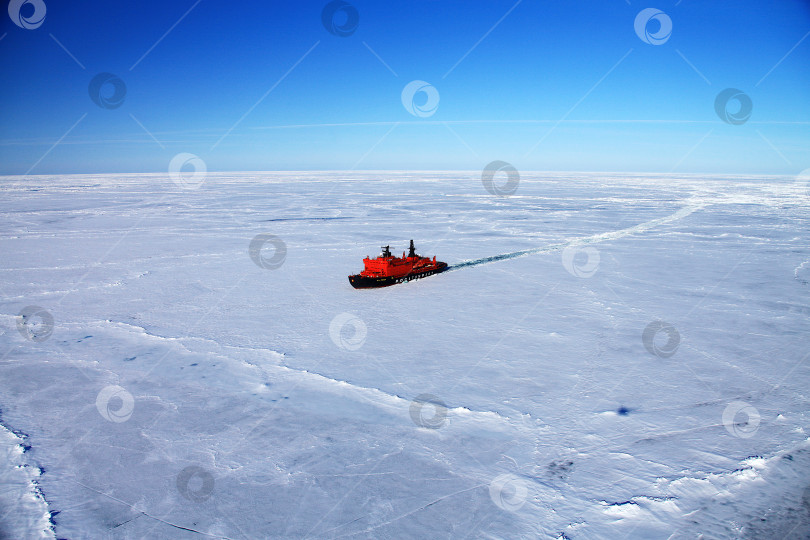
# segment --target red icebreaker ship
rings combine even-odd
[[[392,255],[388,246],[384,246],[379,257],[372,259],[367,257],[363,259],[365,269],[359,274],[349,276],[349,282],[355,288],[373,288],[387,286],[424,277],[445,271],[448,267],[447,263],[436,260],[435,256],[431,259],[416,255],[413,240],[411,240],[409,252],[407,257],[403,251],[402,259]]]

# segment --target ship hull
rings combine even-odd
[[[413,280],[418,279],[442,272],[448,269],[448,265],[443,262],[438,262],[435,267],[422,271],[414,272],[401,276],[366,277],[360,274],[352,275],[348,276],[349,281],[352,286],[357,289],[366,288],[375,288],[384,287]]]

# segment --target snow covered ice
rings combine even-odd
[[[809,352],[810,191],[792,178],[676,175],[522,174],[518,191],[510,197],[491,196],[476,173],[210,173],[199,189],[183,189],[163,174],[2,177],[0,359],[0,538],[399,538],[802,538],[810,535]],[[384,244],[403,252],[412,237],[420,254],[454,264],[525,251],[386,289],[354,290],[346,279]],[[250,256],[251,240],[263,234],[281,241],[262,250],[258,265]],[[21,311],[35,305],[53,317],[53,326],[35,312],[22,323]]]

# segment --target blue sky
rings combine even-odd
[[[40,25],[33,0],[20,6],[23,28],[3,11],[0,46],[3,79],[0,106],[0,174],[164,172],[175,155],[184,151],[201,157],[209,170],[434,169],[480,170],[492,160],[505,160],[520,170],[796,174],[810,166],[810,2],[797,0],[763,1],[627,0],[577,1],[354,1],[335,6],[333,34],[321,22],[327,2],[242,2],[231,5],[214,1],[64,2],[39,0],[47,9]],[[110,73],[127,87],[120,106],[108,109],[91,100],[89,86],[98,73]],[[715,108],[716,97],[726,88],[736,88],[751,100],[751,114],[735,124],[722,120]],[[401,92],[413,81],[424,81],[439,105],[424,111],[426,92],[417,92],[405,107]],[[634,23],[640,11],[653,7],[657,12],[637,35]],[[101,95],[110,98],[115,87],[102,76]],[[356,27],[339,31],[353,10],[359,21]],[[660,20],[671,20],[672,32],[661,36]],[[735,116],[741,103],[732,99],[724,110]]]

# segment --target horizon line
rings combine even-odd
[[[325,169],[278,169],[276,170],[239,170],[207,171],[206,176],[264,174],[369,174],[379,173],[394,174],[428,174],[432,173],[449,174],[453,173],[478,175],[482,174],[482,170],[476,169]],[[768,173],[721,172],[671,172],[637,171],[581,170],[525,170],[518,173],[522,176],[527,175],[547,174],[554,175],[620,175],[666,176],[670,177],[685,176],[731,177],[752,178],[762,178],[767,177],[778,178],[799,177],[801,172],[794,174]],[[117,172],[89,173],[48,173],[26,174],[0,174],[0,180],[16,178],[66,176],[161,176],[171,177],[171,171],[127,172]]]

